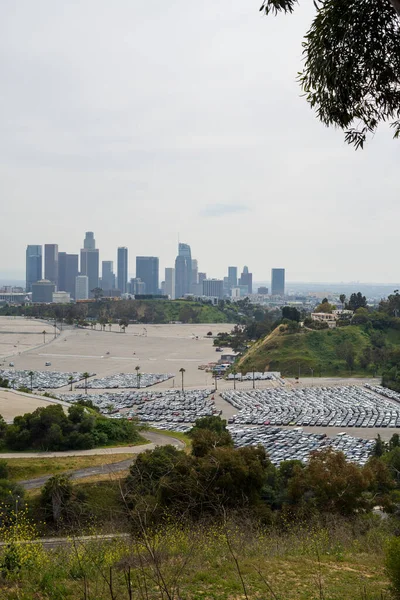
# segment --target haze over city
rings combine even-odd
[[[116,246],[127,246],[131,255],[158,255],[162,272],[175,258],[178,239],[189,244],[202,269],[214,277],[223,277],[227,264],[250,265],[255,281],[268,281],[271,267],[285,265],[289,281],[397,281],[398,149],[388,128],[380,131],[361,153],[343,143],[343,133],[322,127],[301,97],[295,74],[301,69],[301,41],[313,10],[312,3],[303,3],[291,18],[266,18],[258,12],[259,2],[206,0],[196,7],[180,0],[156,6],[143,2],[93,0],[70,4],[4,0],[0,7],[0,75],[2,82],[0,129],[0,170],[3,228],[0,244],[0,279],[24,279],[26,244],[58,243],[65,252],[76,252],[82,245],[82,231],[95,231],[102,260],[116,260]]]

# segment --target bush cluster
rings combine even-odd
[[[130,469],[130,473],[126,481],[127,494],[133,507],[138,510],[150,510],[152,518],[161,518],[165,511],[196,518],[209,514],[219,514],[226,510],[250,510],[251,514],[267,524],[288,515],[292,518],[307,518],[315,514],[326,513],[349,516],[369,511],[378,504],[389,510],[394,510],[394,492],[397,485],[395,473],[386,459],[375,456],[363,467],[347,461],[343,453],[327,449],[312,454],[306,466],[298,461],[286,461],[277,466],[272,464],[262,446],[235,449],[225,421],[217,417],[199,418],[190,433],[192,444],[191,455],[168,446],[140,454]]]
[[[89,408],[77,404],[70,406],[66,415],[61,405],[57,404],[46,407],[41,407],[32,412],[15,418],[12,425],[7,425],[0,416],[0,440],[4,448],[20,451],[29,449],[45,451],[50,450],[54,451],[75,449],[79,450],[120,443],[135,443],[139,438],[137,425],[133,422],[125,419],[115,420],[104,417]]]

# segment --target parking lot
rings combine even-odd
[[[77,384],[76,389],[86,388],[95,389],[104,389],[127,388],[144,388],[158,384],[168,380],[174,378],[174,374],[167,373],[163,374],[149,373],[139,373],[122,373],[99,378],[92,379],[87,381],[87,384]]]
[[[306,432],[302,428],[284,429],[268,426],[240,428],[236,425],[229,425],[228,428],[234,441],[235,447],[254,446],[261,444],[265,449],[272,462],[277,465],[285,460],[298,460],[304,463],[308,462],[310,453],[329,447],[344,453],[347,459],[363,466],[371,454],[375,441],[356,437],[343,433],[330,437],[323,433]],[[185,423],[176,424],[166,421],[156,423],[157,428],[163,430],[172,430],[187,433],[192,426]]]
[[[139,365],[141,373],[176,373],[175,382],[167,380],[156,385],[162,388],[179,387],[181,382],[180,369],[185,369],[185,386],[195,389],[211,386],[213,381],[212,374],[198,369],[198,365],[205,364],[220,358],[213,345],[213,339],[206,335],[211,331],[214,335],[221,331],[229,332],[233,326],[229,324],[201,324],[129,325],[124,334],[115,323],[109,332],[108,327],[105,331],[74,328],[63,329],[55,340],[51,335],[46,335],[46,344],[20,353],[7,360],[5,367],[11,359],[17,370],[43,371],[46,362],[51,362],[53,370],[63,372],[95,372],[99,378],[120,373],[136,373],[135,368]],[[51,327],[33,320],[15,319],[4,324],[10,329],[20,323],[51,332]],[[0,327],[4,318],[0,317]],[[39,341],[43,341],[43,335]]]
[[[279,389],[279,388],[247,390],[247,391],[230,390],[221,392],[221,397],[237,409],[237,413],[231,417],[230,422],[240,424],[287,426],[287,425],[327,427],[390,428],[400,427],[400,394],[391,391],[389,397],[386,389],[376,386],[365,387],[357,386],[344,386],[340,387],[326,387]]]
[[[328,437],[324,434],[305,432],[300,428],[285,430],[274,427],[264,427],[241,429],[229,427],[236,447],[261,444],[266,450],[272,462],[278,464],[285,460],[299,460],[304,463],[308,462],[310,452],[321,450],[328,447],[342,451],[348,460],[362,465],[366,463],[370,455],[375,442],[371,440],[367,440],[350,436],[346,434],[340,434],[334,437]]]
[[[59,399],[69,402],[75,402],[81,399],[89,399],[100,409],[103,414],[107,414],[114,418],[131,417],[137,417],[142,422],[152,422],[165,421],[173,424],[186,423],[192,423],[199,417],[208,416],[219,413],[214,402],[212,389],[194,390],[187,390],[183,394],[181,390],[173,389],[169,390],[160,390],[136,391],[115,393],[109,392],[99,394],[93,393],[89,395],[81,394],[57,394]]]
[[[65,372],[43,371],[32,371],[32,378],[30,375],[30,371],[26,370],[4,369],[0,371],[0,376],[9,380],[9,383],[13,389],[17,389],[21,387],[36,389],[55,389],[60,388],[72,383],[76,383],[83,379],[83,373],[79,372]],[[94,376],[92,372],[89,376]]]

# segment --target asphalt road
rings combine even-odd
[[[137,446],[133,446],[126,448],[106,448],[106,454],[115,454],[117,450],[124,453],[131,452],[133,456],[144,451],[153,449],[157,446],[173,445],[180,449],[185,447],[184,443],[178,439],[154,432],[147,432],[142,435],[150,440],[151,444]],[[75,480],[101,474],[113,474],[128,469],[132,462],[132,459],[128,459],[115,463],[107,464],[105,455],[105,463],[102,465],[65,472],[71,476],[71,479]],[[31,453],[5,454],[0,456],[6,458],[31,457],[36,457],[71,456],[79,456],[86,452],[91,452],[91,454],[104,454],[99,450],[105,450],[104,448],[91,451],[78,451],[75,453],[63,452],[53,453]],[[18,482],[25,490],[30,490],[42,487],[52,475],[51,474]]]

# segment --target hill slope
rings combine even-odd
[[[280,371],[284,376],[298,376],[299,366],[303,376],[311,375],[311,369],[315,370],[314,375],[330,376],[347,375],[371,375],[371,368],[361,368],[360,360],[366,348],[372,348],[370,336],[361,326],[349,326],[332,330],[323,330],[317,331],[303,330],[299,333],[289,334],[278,327],[269,335],[253,345],[239,361],[238,368],[243,373],[254,369],[258,371]],[[346,354],[349,350],[351,346],[354,357],[354,366],[350,369],[346,360]]]

